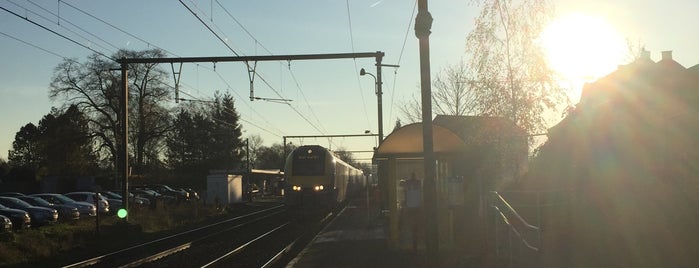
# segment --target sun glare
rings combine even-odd
[[[561,75],[563,79],[570,83],[595,80],[615,70],[619,64],[622,64],[628,49],[626,42],[608,22],[600,17],[578,14],[571,14],[557,19],[547,26],[541,36],[541,42],[551,67]]]

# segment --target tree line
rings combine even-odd
[[[128,152],[131,177],[137,182],[162,182],[203,188],[208,170],[242,170],[247,168],[282,169],[284,162],[284,149],[282,145],[263,146],[261,136],[243,137],[235,101],[230,94],[217,92],[212,100],[197,102],[184,102],[176,106],[172,104],[173,89],[165,83],[168,74],[156,64],[130,64],[128,77],[129,95],[129,122]],[[116,187],[119,183],[117,171],[119,161],[118,146],[121,142],[120,131],[120,110],[121,74],[112,70],[119,69],[119,64],[93,53],[83,62],[73,59],[66,59],[55,67],[49,90],[50,99],[61,104],[40,120],[38,124],[28,123],[18,130],[6,161],[0,159],[0,180],[3,189],[29,192],[38,191],[39,181],[48,176],[56,176],[68,179],[79,177],[94,177],[102,187],[109,188]],[[163,57],[165,53],[156,49],[141,51],[120,50],[112,58],[150,58]]]

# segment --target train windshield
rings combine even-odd
[[[293,175],[298,176],[312,176],[323,175],[325,171],[325,156],[324,151],[315,149],[309,149],[305,151],[299,151],[293,158]]]

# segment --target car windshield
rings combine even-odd
[[[159,186],[168,191],[178,191],[176,190],[175,190],[172,188],[166,185],[161,185],[163,186]]]
[[[32,205],[26,202],[16,198],[0,198],[0,202],[11,207],[23,208],[32,207]]]
[[[101,192],[102,195],[108,198],[119,199],[121,199],[121,196],[115,193],[111,192]]]
[[[67,197],[63,195],[55,194],[57,195],[47,195],[45,196],[53,202],[55,203],[62,204],[72,203],[76,202],[76,201]]]
[[[52,206],[53,204],[41,198],[35,197],[26,196],[24,197],[17,197],[20,199],[30,204],[37,206]]]

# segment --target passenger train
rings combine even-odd
[[[285,201],[288,206],[296,207],[301,206],[309,206],[330,208],[346,200],[348,195],[364,187],[366,181],[362,170],[349,165],[329,150],[319,145],[307,145],[298,147],[287,156],[285,167]]]

